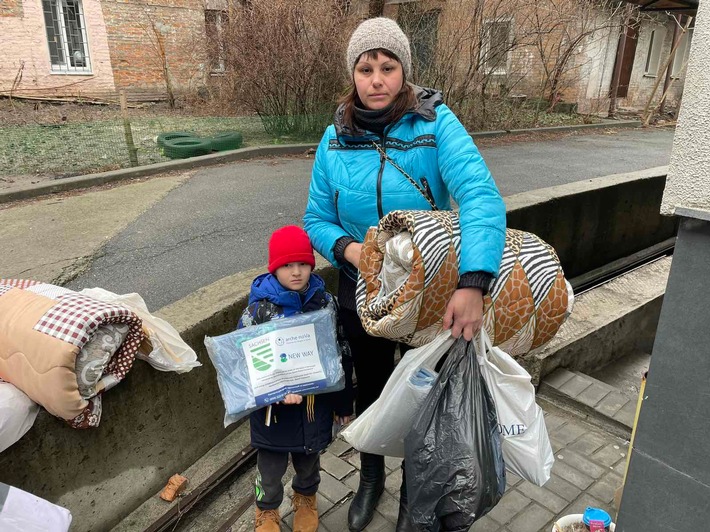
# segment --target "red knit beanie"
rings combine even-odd
[[[280,267],[293,262],[300,262],[308,264],[315,269],[315,258],[310,240],[306,232],[302,228],[293,225],[280,228],[273,233],[269,241],[269,261],[268,270],[272,275]]]

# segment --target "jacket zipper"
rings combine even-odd
[[[383,213],[382,200],[382,184],[383,172],[385,165],[385,158],[383,154],[380,154],[380,166],[378,174],[377,185],[377,199],[378,219],[382,219],[384,215]],[[382,135],[382,151],[386,153],[385,143],[386,139],[386,135]]]
[[[436,203],[435,202],[432,191],[426,178],[427,177],[422,177],[421,180],[424,189],[428,197],[431,201],[434,205]]]
[[[334,199],[334,203],[336,219],[338,221],[340,221],[339,214],[338,199],[339,201],[339,190],[336,190],[335,193]]]

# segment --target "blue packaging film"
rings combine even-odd
[[[207,351],[217,372],[217,380],[225,406],[225,427],[253,411],[282,400],[288,394],[313,394],[326,393],[343,390],[345,382],[340,349],[337,340],[335,310],[330,306],[324,309],[275,320],[241,329],[216,337],[204,337]]]

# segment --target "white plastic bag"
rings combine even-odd
[[[503,437],[502,447],[506,468],[517,475],[539,486],[549,480],[554,458],[545,423],[543,411],[535,402],[535,392],[529,373],[508,354],[497,347],[493,347],[485,330],[481,330],[476,346],[479,363],[485,380],[496,405],[500,433]]]
[[[18,441],[32,426],[35,420],[39,410],[39,406],[34,402],[24,393],[13,385],[0,379],[0,453]]]
[[[119,295],[101,288],[94,288],[81,290],[80,293],[101,301],[123,306],[135,313],[143,322],[143,326],[152,347],[151,353],[145,353],[142,349],[137,353],[137,357],[149,363],[152,367],[161,371],[173,371],[177,373],[185,373],[201,365],[194,350],[184,342],[175,328],[163,319],[153,316],[149,311],[142,297],[136,293]]]
[[[414,420],[431,388],[436,374],[433,370],[441,357],[447,353],[454,341],[449,331],[445,331],[437,336],[432,342],[407,352],[397,366],[385,386],[379,398],[363,413],[356,418],[342,433],[344,438],[359,451],[388,456],[404,457],[404,438],[412,427]],[[430,372],[419,372],[424,367]]]
[[[68,510],[22,490],[7,485],[0,482],[0,529],[4,532],[67,532],[72,522],[72,515]]]

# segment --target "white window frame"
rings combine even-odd
[[[216,32],[215,37],[217,40],[217,62],[218,64],[214,69],[212,65],[212,57],[208,58],[210,63],[210,73],[217,75],[224,74],[225,70],[225,48],[223,39],[224,25],[224,21],[223,17],[227,15],[226,11],[221,9],[205,9],[205,22],[207,27],[207,13],[212,12],[217,14],[215,22],[215,30]]]
[[[505,50],[505,59],[502,66],[492,69],[489,66],[489,54],[491,43],[491,31],[494,25],[503,23],[508,25],[507,45],[510,45],[511,39],[513,32],[513,17],[500,17],[502,18],[490,19],[483,21],[483,31],[484,35],[481,53],[484,60],[484,67],[487,74],[494,75],[507,75],[509,67],[510,57],[510,50]]]
[[[681,37],[681,41],[676,51],[676,54],[673,61],[671,69],[671,76],[677,80],[682,74],[682,66],[688,58],[691,44],[692,42],[693,28],[689,28]]]
[[[86,23],[82,0],[73,0],[76,4],[81,24],[81,36],[84,55],[85,66],[81,67],[72,66],[69,60],[70,54],[68,29],[65,23],[65,5],[66,0],[48,0],[51,9],[53,3],[56,7],[56,11],[52,13],[53,18],[56,14],[56,19],[59,29],[59,35],[55,36],[59,39],[58,45],[61,49],[64,57],[64,62],[54,62],[49,44],[49,36],[47,32],[46,19],[44,19],[45,23],[45,31],[52,74],[92,74],[92,64],[90,56],[90,48]],[[44,18],[44,2],[42,2],[43,16]],[[53,33],[55,28],[52,26]]]
[[[666,28],[661,26],[653,29],[650,36],[644,67],[644,77],[657,77],[660,64],[660,60],[666,34]]]

